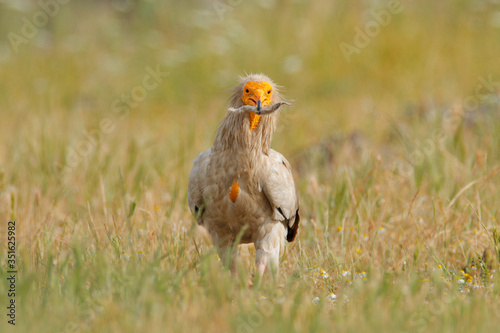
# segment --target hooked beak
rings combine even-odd
[[[255,92],[255,96],[257,100],[256,104],[257,110],[258,111],[260,111],[262,107],[262,101],[264,98],[264,91],[261,89],[257,89]]]

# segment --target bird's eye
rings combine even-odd
[[[249,89],[245,89],[245,92],[248,93],[249,93]]]
[[[270,94],[271,92],[271,90],[270,90],[266,93]]]

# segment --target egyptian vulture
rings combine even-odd
[[[189,207],[198,224],[206,228],[222,261],[228,264],[233,274],[235,270],[235,251],[230,251],[239,244],[254,243],[256,251],[255,260],[258,274],[262,275],[269,265],[274,274],[278,273],[279,259],[284,250],[285,239],[289,242],[293,241],[297,235],[299,224],[298,199],[290,165],[283,155],[270,148],[272,136],[276,126],[279,108],[285,104],[274,83],[270,78],[262,74],[242,77],[234,90],[229,102],[230,106],[226,115],[220,124],[212,147],[200,154],[194,161],[188,184],[188,201]]]

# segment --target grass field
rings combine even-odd
[[[324,331],[347,332],[495,332],[500,324],[499,226],[500,186],[500,4],[496,1],[247,1],[42,1],[45,7],[34,1],[0,0],[0,279],[1,332],[267,332]],[[230,88],[243,73],[264,72],[285,88],[283,94],[295,104],[283,112],[272,145],[291,161],[300,197],[302,222],[298,239],[286,246],[278,281],[265,280],[259,287],[248,288],[246,282],[253,270],[253,247],[241,247],[240,277],[234,278],[222,267],[206,235],[196,226],[187,206],[187,180],[193,159],[212,144],[219,121],[224,117]],[[8,221],[16,220],[16,326],[8,324],[9,288],[7,260]]]

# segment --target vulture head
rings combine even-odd
[[[218,150],[233,149],[241,151],[251,148],[261,150],[267,153],[270,147],[273,132],[276,126],[278,113],[276,111],[283,105],[291,105],[290,103],[283,101],[282,97],[279,92],[279,87],[267,76],[263,74],[251,74],[244,77],[240,77],[239,83],[232,89],[232,94],[229,100],[229,105],[228,112],[219,127],[214,143],[213,149]]]
[[[245,77],[241,77],[238,85],[234,88],[232,96],[230,99],[230,106],[229,111],[236,112],[250,112],[252,130],[255,128],[253,124],[257,124],[260,116],[272,113],[278,110],[283,105],[291,105],[290,103],[282,101],[282,97],[279,92],[279,87],[267,76],[263,74],[252,74]]]
[[[272,98],[273,88],[270,83],[265,81],[262,82],[248,81],[243,88],[243,93],[242,100],[245,105],[256,106],[258,111],[260,111],[262,107],[265,107],[271,104]]]

